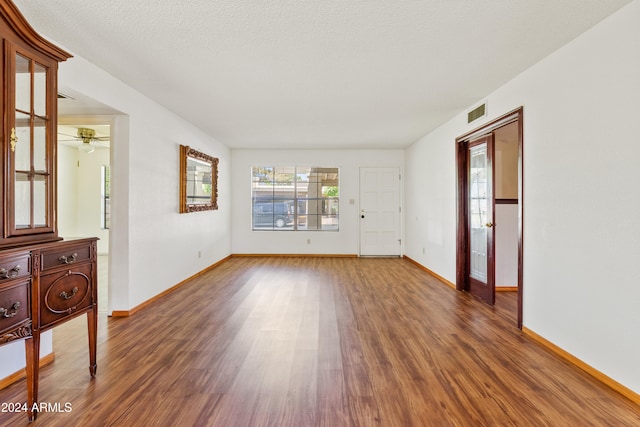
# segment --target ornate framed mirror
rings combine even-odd
[[[217,198],[218,158],[208,155],[184,145],[180,145],[180,213],[184,213],[218,209]]]

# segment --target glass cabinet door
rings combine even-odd
[[[10,47],[5,53],[9,59],[10,67],[15,89],[13,94],[9,94],[9,100],[13,102],[13,116],[10,125],[9,151],[10,167],[8,191],[9,196],[8,211],[9,235],[24,235],[53,231],[52,184],[52,124],[49,110],[52,100],[48,98],[51,69],[37,59]]]

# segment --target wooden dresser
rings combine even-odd
[[[41,333],[79,315],[87,313],[90,358],[89,365],[90,376],[96,375],[97,294],[97,238],[86,238],[32,245],[0,251],[0,345],[16,340],[25,339],[27,380],[27,404],[29,420],[34,420],[38,411],[31,411],[38,400],[39,357]]]
[[[2,98],[0,109],[3,119],[0,123],[0,133],[2,140],[0,155],[0,215],[3,224],[0,230],[0,345],[24,338],[26,348],[27,402],[29,420],[34,420],[37,414],[39,366],[40,336],[42,332],[79,315],[87,313],[91,377],[96,374],[97,264],[97,238],[63,240],[58,234],[57,221],[57,81],[58,63],[72,56],[37,34],[10,0],[0,0],[0,34],[1,44],[0,79]]]

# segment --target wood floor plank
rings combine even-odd
[[[401,259],[260,257],[237,257],[196,278],[128,318],[108,318],[100,314],[98,344],[98,375],[94,380],[88,377],[85,318],[76,319],[58,327],[54,335],[55,362],[41,370],[40,392],[41,402],[71,402],[72,412],[41,412],[34,426],[100,425],[105,426],[303,426],[640,426],[640,407],[538,344],[516,328],[516,293],[498,292],[496,306],[490,307],[464,293],[456,292],[410,262]],[[0,391],[0,402],[22,402],[27,398],[23,380]],[[0,413],[0,426],[27,425],[25,413]]]

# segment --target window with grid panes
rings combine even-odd
[[[339,231],[339,169],[335,167],[287,166],[253,166],[252,171],[252,229],[256,231],[268,230],[289,231]]]

